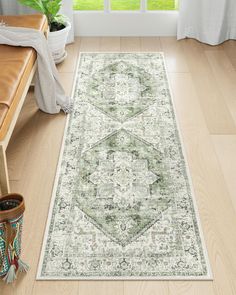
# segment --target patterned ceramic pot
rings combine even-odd
[[[23,214],[25,209],[24,200],[22,196],[18,194],[9,194],[0,198],[0,276],[8,283],[12,282],[16,277],[16,273],[18,269],[27,271],[28,267],[20,260],[21,246],[21,238],[23,218]]]

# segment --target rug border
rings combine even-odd
[[[52,214],[55,201],[61,163],[65,145],[66,134],[68,129],[69,124],[70,114],[67,115],[65,127],[56,170],[48,213],[47,217],[46,226],[44,232],[42,245],[41,247],[36,276],[36,280],[45,281],[53,280],[54,281],[58,280],[63,281],[100,281],[108,280],[123,281],[121,280],[130,281],[142,281],[146,280],[151,281],[168,281],[166,280],[176,281],[213,281],[213,275],[211,267],[207,248],[201,224],[200,216],[197,205],[195,192],[193,188],[193,184],[187,159],[186,152],[178,118],[171,85],[164,52],[160,51],[153,52],[129,51],[125,52],[111,51],[89,52],[91,51],[80,51],[78,57],[71,95],[71,100],[74,100],[75,89],[78,79],[78,70],[80,65],[81,57],[84,54],[132,54],[157,54],[162,55],[167,80],[170,93],[171,101],[175,116],[175,121],[185,163],[186,171],[188,178],[194,209],[204,256],[207,265],[208,275],[199,277],[197,276],[165,276],[167,277],[159,276],[140,276],[128,277],[124,276],[120,277],[105,276],[101,277],[92,276],[82,277],[83,276],[73,277],[59,277],[49,276],[45,277],[41,276],[41,273],[43,261]]]

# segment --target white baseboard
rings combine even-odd
[[[126,11],[114,11],[110,12],[98,11],[74,11],[74,21],[75,35],[78,36],[176,36],[177,27],[178,11],[150,11],[144,12],[136,11],[138,12]]]

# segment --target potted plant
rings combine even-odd
[[[67,54],[65,50],[65,47],[68,34],[71,28],[71,24],[65,16],[59,13],[61,6],[62,0],[18,0],[19,3],[23,5],[31,8],[43,14],[47,17],[49,28],[48,41],[49,47],[53,57],[55,63],[60,63],[66,58]]]

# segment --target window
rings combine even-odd
[[[140,5],[139,0],[111,0],[111,10],[140,10]]]
[[[74,0],[73,3],[74,10],[103,10],[104,8],[104,1],[102,0]]]
[[[74,6],[74,15],[75,31],[77,35],[82,36],[176,36],[178,13],[177,9],[179,0],[70,0]]]
[[[150,10],[176,10],[178,8],[177,1],[175,0],[147,0],[147,9]]]
[[[144,10],[144,8],[151,11],[156,10],[176,10],[178,7],[178,1],[176,0],[104,0],[73,0],[74,11],[75,10],[92,10],[97,11],[107,9],[105,10],[110,10],[119,11],[126,10],[133,11]],[[105,7],[105,4],[109,8]]]

